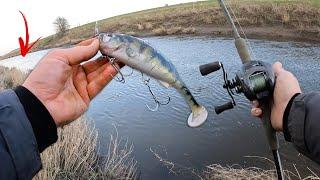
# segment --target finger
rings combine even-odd
[[[103,72],[94,79],[93,81],[89,83],[88,87],[88,91],[90,99],[92,99],[108,84],[113,78],[117,73],[117,72],[114,67],[110,64],[105,64],[107,65]]]
[[[93,61],[86,62],[86,63],[82,65],[87,75],[90,74],[90,73],[95,71],[99,68],[110,61],[109,60],[108,58],[99,57],[99,58]]]
[[[282,71],[283,71],[282,64],[281,63],[277,61],[277,63],[276,61],[273,65],[274,74],[275,72],[276,76]]]
[[[91,82],[92,81],[103,72],[108,65],[111,65],[108,63],[103,63],[105,64],[100,63],[99,66],[96,67],[89,70],[90,71],[87,71],[91,73],[87,73],[87,78],[88,82]],[[118,68],[119,69],[121,69],[124,65],[123,63],[117,62],[116,65]]]
[[[94,39],[90,45],[84,46],[76,46],[72,48],[67,49],[63,49],[62,48],[61,53],[67,57],[69,64],[74,65],[79,64],[84,61],[86,61],[90,59],[94,56],[95,56],[99,49],[99,43],[98,39]]]
[[[262,114],[262,110],[259,108],[252,108],[251,111],[251,115],[256,117],[260,117]]]
[[[86,75],[82,67],[80,66],[74,66],[73,69],[75,73],[74,74],[73,79],[73,83],[76,89],[86,104],[89,105],[90,99],[87,90],[87,83],[88,83],[86,79]]]
[[[106,64],[103,65],[97,68],[96,70],[91,72],[92,73],[87,74],[87,78],[88,82],[92,82],[95,78],[101,75],[104,70],[108,67],[106,66],[108,66],[110,65],[106,63]]]
[[[87,46],[91,44],[95,39],[98,39],[96,38],[89,38],[91,39],[84,40],[78,43],[77,46]]]

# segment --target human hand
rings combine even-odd
[[[285,109],[291,98],[297,93],[301,93],[301,90],[298,81],[294,75],[290,72],[282,68],[282,64],[279,62],[277,62],[273,64],[273,68],[276,78],[275,86],[274,90],[273,99],[273,103],[271,109],[271,123],[274,129],[280,131],[284,130],[283,129],[283,117]],[[256,101],[253,102],[253,107],[251,111],[252,116],[261,117],[262,113],[263,113],[261,108],[259,108],[259,103]]]
[[[23,84],[23,86],[33,93],[44,105],[46,107],[53,118],[57,126],[61,126],[69,123],[77,118],[86,111],[91,100],[112,80],[112,76],[116,75],[116,70],[108,63],[108,59],[102,58],[80,65],[80,63],[84,62],[95,56],[99,49],[99,42],[97,38],[93,38],[80,42],[77,46],[66,49],[59,49],[53,50],[43,57],[31,73]]]

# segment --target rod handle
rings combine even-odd
[[[262,115],[262,119],[263,127],[264,127],[268,142],[271,149],[272,150],[278,150],[279,148],[279,144],[278,139],[276,133],[276,132],[272,126],[271,121],[271,113],[270,102],[268,101],[264,102],[259,102],[262,103],[262,110],[263,114]]]
[[[243,64],[247,63],[247,62],[251,61],[251,57],[249,52],[248,47],[245,40],[242,38],[236,38],[235,41],[235,45],[238,52],[240,58]]]
[[[199,68],[200,72],[202,76],[205,76],[220,69],[222,67],[222,63],[218,61],[216,61],[214,62],[202,65]]]
[[[232,102],[230,102],[232,101],[228,102],[222,105],[218,106],[215,107],[215,110],[216,114],[219,114],[225,111],[233,108],[234,106]]]

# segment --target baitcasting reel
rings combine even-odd
[[[226,110],[231,109],[236,105],[233,95],[234,95],[233,89],[237,94],[243,93],[249,101],[257,100],[260,102],[264,102],[269,100],[273,93],[275,78],[274,73],[270,64],[262,61],[250,61],[244,64],[243,65],[241,71],[237,72],[235,78],[231,80],[228,79],[228,75],[225,70],[222,63],[218,61],[206,64],[200,66],[200,73],[205,76],[222,68],[223,73],[224,83],[223,88],[225,88],[230,96],[232,101],[230,101],[222,105],[215,107],[215,113],[219,114]]]

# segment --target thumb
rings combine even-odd
[[[276,76],[282,71],[284,70],[281,63],[277,61],[277,63],[276,61],[273,65],[273,69]]]
[[[99,41],[96,39],[92,39],[79,43],[79,45],[68,49],[64,49],[62,50],[64,55],[66,56],[70,64],[73,65],[79,64],[84,61],[86,61],[90,59],[95,56],[99,49]]]

